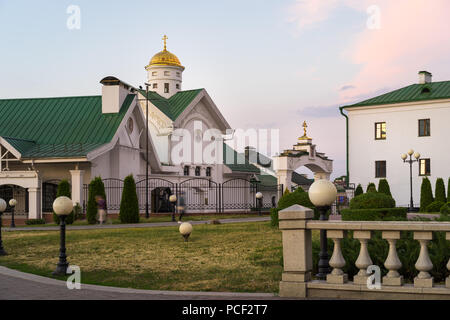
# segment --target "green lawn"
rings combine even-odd
[[[157,290],[227,291],[242,292],[277,292],[282,271],[282,252],[281,233],[278,229],[270,227],[268,222],[219,225],[196,225],[189,241],[185,243],[178,231],[178,227],[99,230],[71,230],[67,232],[67,253],[70,264],[80,266],[83,283]],[[0,258],[0,265],[45,276],[50,276],[58,260],[59,233],[54,231],[3,232],[4,246],[9,255]]]

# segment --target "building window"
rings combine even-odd
[[[206,170],[206,175],[207,177],[211,177],[211,167],[207,167]]]
[[[430,136],[430,119],[420,119],[419,122],[419,135],[420,137],[425,136]]]
[[[169,83],[164,83],[164,93],[169,93]]]
[[[152,76],[156,76],[157,74],[157,72],[152,72]]]
[[[188,166],[184,166],[184,176],[189,176],[190,174],[190,167]]]
[[[170,72],[168,71],[164,71],[164,76],[170,76]]]
[[[181,75],[181,73],[180,72],[176,72],[176,74],[179,78]]]
[[[419,175],[422,176],[426,176],[431,175],[431,168],[430,159],[420,159],[419,166]]]
[[[386,178],[386,161],[376,161],[375,164],[375,177],[378,178]]]
[[[200,176],[201,169],[198,165],[195,169],[195,176]]]
[[[385,140],[386,138],[386,122],[378,122],[380,123],[375,123],[375,139],[378,140]]]
[[[157,83],[153,83],[153,88],[156,89],[157,89],[158,85],[157,87]]]
[[[180,89],[180,84],[176,84],[176,89]]]

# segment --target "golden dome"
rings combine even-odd
[[[154,66],[175,66],[180,67],[184,69],[185,68],[181,65],[180,61],[177,56],[170,52],[166,49],[166,40],[169,39],[165,36],[163,37],[164,43],[164,50],[154,55],[151,60],[149,64],[146,68],[148,70],[149,67]]]

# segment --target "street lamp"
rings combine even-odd
[[[177,221],[175,220],[176,208],[177,196],[174,194],[169,197],[169,200],[172,206],[173,206],[172,211],[172,222],[173,222]]]
[[[66,256],[65,237],[66,225],[65,221],[67,216],[73,211],[73,203],[71,199],[67,197],[63,196],[57,198],[53,203],[53,210],[58,217],[59,215],[60,221],[60,248],[59,261],[56,269],[53,273],[53,275],[66,275],[67,269],[69,265],[67,261]]]
[[[184,237],[185,241],[186,242],[187,242],[189,237],[193,230],[193,228],[191,224],[187,222],[180,224],[179,230],[182,236]]]
[[[412,177],[412,164],[415,162],[419,162],[421,154],[417,152],[415,153],[414,154],[414,150],[410,149],[408,152],[408,156],[407,154],[403,154],[402,153],[401,158],[404,162],[405,163],[409,163],[410,167],[410,212],[412,212],[414,208],[413,199]],[[415,159],[411,158],[413,157],[413,154]],[[408,157],[409,154],[409,160],[407,159]]]
[[[4,256],[7,255],[7,254],[3,247],[1,231],[2,223],[2,217],[3,213],[6,209],[7,208],[7,204],[6,204],[5,200],[0,198],[0,256]]]
[[[261,192],[256,193],[256,196],[255,196],[257,200],[258,210],[259,215],[261,216],[262,203],[263,195]]]
[[[17,200],[13,199],[12,198],[9,202],[9,204],[11,208],[11,223],[10,227],[13,228],[17,227],[15,225],[14,215],[15,211],[15,207],[17,204]]]
[[[336,201],[337,191],[335,185],[331,182],[327,180],[316,180],[310,187],[308,192],[310,200],[319,211],[320,215],[320,220],[324,221],[328,219],[326,214],[331,207],[332,203]],[[319,272],[316,276],[320,279],[325,280],[327,275],[330,271],[328,250],[327,239],[327,232],[325,228],[320,231],[320,248],[318,268]]]

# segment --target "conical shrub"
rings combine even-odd
[[[139,207],[135,181],[132,175],[130,175],[125,178],[124,182],[124,186],[122,194],[119,217],[122,223],[138,223],[140,218],[139,213]]]
[[[361,185],[362,184],[358,184],[357,188],[356,188],[354,196],[355,196],[355,197],[360,195],[364,193],[363,189]]]
[[[434,201],[433,196],[431,184],[430,180],[426,177],[422,179],[421,189],[420,208],[420,212],[426,212],[426,207]]]
[[[444,182],[442,178],[438,178],[436,181],[435,190],[435,201],[443,202],[446,203],[447,201],[445,191],[445,187]]]
[[[380,179],[378,187],[378,192],[384,193],[385,194],[389,196],[392,196],[390,189],[390,187],[387,180],[385,179]]]
[[[106,203],[107,203],[107,201],[104,184],[101,178],[102,177],[96,177],[90,182],[89,187],[88,201],[87,208],[86,217],[89,224],[95,224],[97,220],[97,209],[98,211],[97,204],[95,198],[97,195],[102,196]]]
[[[368,187],[367,188],[366,192],[377,192],[376,185],[373,183],[369,183]]]

